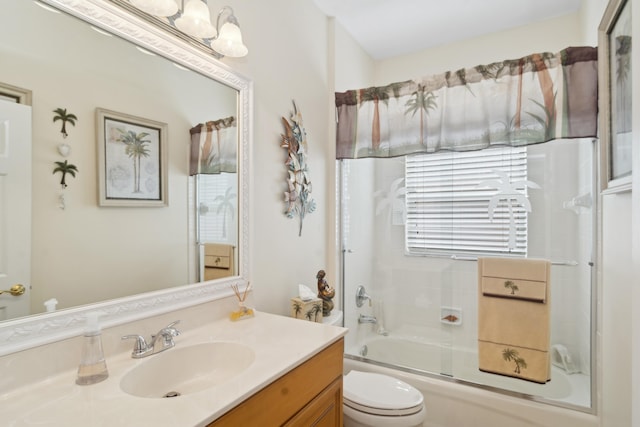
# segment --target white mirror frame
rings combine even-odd
[[[249,260],[249,150],[251,138],[251,124],[253,101],[253,86],[250,80],[240,75],[213,57],[114,5],[106,0],[40,0],[41,2],[55,7],[79,18],[91,25],[104,29],[181,65],[238,90],[239,160],[241,165],[238,178],[241,191],[239,199],[239,276],[156,291],[55,312],[24,317],[0,323],[0,356],[45,344],[80,335],[84,328],[87,311],[102,311],[101,323],[105,328],[184,308],[233,295],[230,284],[238,284],[242,289],[249,283]]]

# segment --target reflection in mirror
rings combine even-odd
[[[0,18],[0,83],[31,90],[33,94],[31,118],[32,170],[32,244],[30,262],[31,277],[8,279],[29,285],[23,298],[30,301],[16,317],[43,312],[47,301],[57,300],[57,310],[194,283],[203,277],[204,243],[214,243],[229,248],[227,276],[242,276],[242,261],[239,208],[241,160],[237,171],[208,176],[226,178],[208,193],[200,192],[196,206],[195,184],[189,174],[190,129],[196,125],[239,115],[238,126],[233,128],[235,145],[242,130],[246,106],[239,105],[237,100],[246,98],[245,81],[202,54],[197,54],[146,27],[127,22],[126,12],[116,18],[107,4],[50,0],[76,14],[85,13],[97,24],[101,19],[129,37],[143,36],[150,45],[143,49],[67,14],[36,7],[37,2],[7,2]],[[168,207],[99,207],[95,110],[103,108],[168,124]],[[56,162],[65,160],[77,166],[76,178],[67,176],[67,188],[61,188],[59,176],[51,175]],[[52,122],[56,108],[64,108],[78,117],[75,125],[67,125],[67,138],[60,133],[60,122]],[[202,231],[205,223],[215,223],[210,234],[197,236],[193,224],[197,209]],[[171,61],[151,52],[156,47],[166,56],[177,55]],[[197,72],[182,66],[188,59]],[[6,295],[0,295],[0,306],[6,303]],[[248,135],[241,135],[244,144]]]

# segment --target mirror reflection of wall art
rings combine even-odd
[[[613,191],[622,191],[630,188],[632,168],[632,108],[631,104],[632,90],[632,71],[631,67],[632,37],[631,0],[610,0],[600,25],[599,58],[601,73],[600,87],[605,89],[600,91],[601,105],[601,137],[603,141],[603,165],[606,172],[603,187]]]
[[[167,124],[126,114],[98,108],[96,113],[98,132],[97,138],[98,148],[99,200],[100,206],[164,206],[168,205],[167,194]]]

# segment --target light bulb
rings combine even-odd
[[[176,27],[187,34],[197,38],[211,38],[216,36],[217,32],[211,23],[210,18],[210,13],[207,5],[200,0],[189,0],[185,7],[181,17],[176,20],[175,23]]]

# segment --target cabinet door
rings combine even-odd
[[[341,339],[304,363],[278,379],[219,418],[207,427],[233,427],[246,426],[277,427],[286,425],[307,427],[312,425],[342,427],[342,379],[344,344],[345,340]],[[321,410],[316,417],[322,424],[304,423],[287,424],[297,419],[299,413],[311,407],[325,392],[329,395],[322,400],[328,411],[325,419]],[[331,420],[331,411],[339,411],[339,424],[326,424],[327,420]],[[332,405],[328,402],[333,399],[338,399]],[[339,391],[334,390],[336,383]]]
[[[285,424],[285,427],[342,427],[343,423],[342,401],[342,377],[337,379],[320,394]]]

